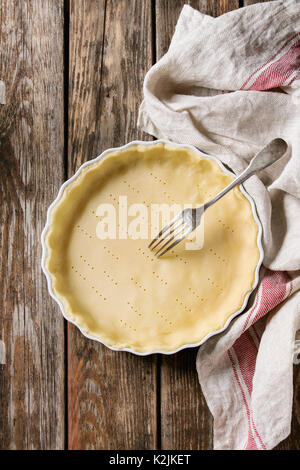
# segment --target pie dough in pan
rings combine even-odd
[[[201,222],[203,245],[201,249],[188,250],[184,241],[161,258],[156,258],[147,247],[151,239],[151,204],[173,204],[198,206],[210,199],[233,180],[234,175],[226,170],[218,160],[201,153],[192,147],[164,141],[150,142],[134,142],[123,147],[109,150],[96,159],[86,163],[61,189],[57,198],[49,208],[47,223],[42,235],[43,251],[42,265],[47,278],[50,293],[59,304],[65,317],[78,326],[85,335],[117,350],[126,350],[142,355],[156,352],[171,353],[186,347],[199,345],[208,337],[223,330],[232,318],[244,309],[249,294],[257,284],[259,268],[262,260],[261,229],[252,200],[241,187],[237,187],[206,211]],[[128,207],[134,204],[144,204],[149,210],[149,239],[134,239],[127,237],[102,240],[97,235],[97,227],[100,220],[98,207],[103,204],[110,204],[115,210],[117,217],[114,229],[118,235],[120,227],[120,196],[126,196]],[[128,227],[132,218],[128,216]]]

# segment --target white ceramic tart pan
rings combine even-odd
[[[191,146],[159,140],[152,142],[135,141],[119,148],[109,149],[96,158],[83,164],[73,177],[63,184],[56,199],[49,208],[46,225],[42,234],[42,267],[47,279],[50,294],[57,302],[65,318],[76,325],[86,337],[102,343],[113,350],[127,351],[140,355],[155,353],[171,354],[188,347],[198,346],[212,336],[225,330],[233,318],[243,311],[250,294],[257,284],[263,256],[261,241],[262,230],[253,201],[242,187],[237,187],[204,213],[202,229],[203,243],[201,249],[192,250],[183,242],[159,260],[147,248],[152,233],[139,239],[138,225],[149,228],[159,229],[159,219],[153,220],[151,210],[160,204],[183,208],[184,204],[199,205],[208,200],[228,184],[234,177],[217,158],[205,154]],[[109,227],[109,239],[100,239],[99,234],[103,226],[103,207],[109,207],[109,215],[115,217]]]

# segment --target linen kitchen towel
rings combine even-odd
[[[263,228],[264,266],[268,269],[262,273],[258,289],[251,297],[246,311],[234,321],[226,332],[209,340],[200,348],[197,359],[197,366],[200,383],[214,417],[214,446],[219,449],[271,449],[289,434],[292,404],[292,353],[296,332],[300,327],[300,284],[300,229],[300,0],[287,0],[257,4],[230,12],[216,18],[205,15],[185,5],[180,15],[168,52],[148,71],[144,83],[144,99],[140,107],[138,123],[140,128],[157,137],[193,145],[210,154],[218,157],[238,175],[243,170],[256,152],[274,137],[282,137],[288,142],[290,151],[285,158],[246,182],[245,187],[254,199]]]

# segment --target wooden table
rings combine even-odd
[[[215,16],[253,2],[233,0],[143,0],[1,0],[1,43],[0,78],[6,83],[6,105],[0,107],[1,223],[1,278],[0,339],[6,355],[0,368],[0,448],[8,449],[211,449],[213,445],[212,419],[199,386],[195,369],[196,350],[187,350],[172,356],[137,357],[131,354],[114,352],[86,338],[73,326],[65,322],[56,304],[48,294],[45,278],[40,268],[41,254],[40,235],[45,222],[47,208],[56,196],[60,186],[83,162],[96,156],[106,148],[120,145],[135,139],[152,139],[136,129],[137,112],[142,96],[143,77],[153,63],[166,52],[183,3],[188,3],[201,11]],[[299,449],[300,421],[299,399],[300,375],[295,366],[295,400],[292,433],[278,448],[284,449]]]

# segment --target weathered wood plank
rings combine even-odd
[[[150,138],[136,131],[137,109],[142,97],[142,85],[144,76],[152,62],[151,37],[151,2],[135,0],[70,0],[70,63],[69,124],[69,176],[86,160],[94,157],[106,148],[120,145],[137,138]],[[139,357],[126,353],[113,352],[97,343],[84,338],[74,326],[68,325],[69,412],[69,449],[155,449],[156,442],[156,357]]]
[[[206,450],[212,448],[212,418],[207,406],[198,381],[195,364],[196,364],[197,347],[196,349],[187,350],[180,352],[173,356],[162,358],[161,367],[161,445],[162,449],[195,449]]]
[[[41,257],[40,235],[46,218],[46,209],[55,197],[63,177],[63,0],[26,0],[20,1],[2,0],[0,6],[1,37],[0,76],[6,86],[6,105],[0,105],[0,143],[1,203],[0,208],[1,244],[0,267],[1,271],[0,322],[0,338],[2,342],[2,357],[0,367],[0,449],[61,449],[64,445],[64,344],[63,319],[57,307],[48,294],[45,279],[40,267]]]
[[[197,351],[192,349],[181,352],[173,356],[163,356],[161,361],[161,449],[209,449],[213,447],[212,428],[212,418],[199,385],[195,365]],[[224,1],[196,0],[187,1],[181,0],[157,0],[156,5],[156,50],[158,59],[167,51],[178,17],[183,6],[186,3],[206,14],[216,16],[239,6],[239,2],[234,0]]]
[[[271,0],[244,0],[244,3],[243,1],[244,6],[248,6],[256,3],[263,3]]]
[[[196,9],[204,13],[215,17],[229,11],[239,7],[239,0],[156,0],[156,22],[157,42],[156,40],[157,48],[157,57],[160,57],[167,52],[180,12],[184,5],[187,4]]]

